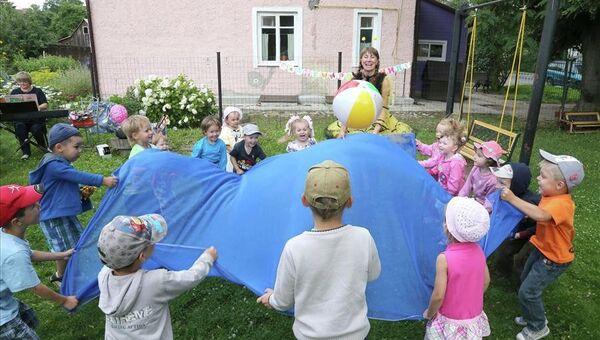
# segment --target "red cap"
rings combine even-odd
[[[39,201],[42,197],[41,190],[39,190],[39,186],[4,185],[0,187],[0,226],[6,226],[20,209],[28,207]]]

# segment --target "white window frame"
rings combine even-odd
[[[381,41],[381,37],[382,15],[383,11],[380,9],[354,9],[353,18],[353,35],[352,52],[352,56],[353,66],[358,65],[359,61],[360,51],[360,44],[359,40],[360,34],[360,21],[361,17],[365,16],[369,16],[374,18],[373,23],[373,39],[372,46],[376,48],[380,52]]]
[[[271,15],[294,15],[294,50],[295,58],[293,62],[291,61],[294,65],[301,67],[302,65],[303,16],[303,12],[302,7],[254,7],[252,10],[252,22],[253,62],[253,67],[256,68],[260,66],[279,66],[282,62],[278,60],[274,61],[262,61],[261,55],[262,51],[260,44],[261,28],[259,17],[264,14]],[[280,56],[279,45],[278,43],[276,55]]]
[[[447,41],[445,40],[418,40],[417,49],[417,60],[420,61],[425,61],[429,60],[434,61],[440,61],[444,62],[446,61],[447,51]],[[442,45],[442,57],[422,57],[418,56],[418,53],[419,45],[423,45],[421,44],[426,44],[430,46],[429,49],[429,54],[431,49],[430,50],[431,45]]]

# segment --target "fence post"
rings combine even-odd
[[[221,61],[220,52],[217,52],[217,66],[218,86],[218,102],[219,118],[222,122],[223,115],[222,102],[222,89],[221,68]]]
[[[342,53],[340,50],[338,53],[338,73],[341,73],[342,71]],[[341,79],[338,79],[337,84],[337,85],[338,90],[341,86]]]

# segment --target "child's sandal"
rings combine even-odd
[[[60,286],[62,282],[63,277],[58,277],[56,271],[55,274],[54,272],[50,278],[50,283],[53,283],[59,287],[61,287]]]

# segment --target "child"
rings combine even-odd
[[[141,269],[144,262],[152,256],[155,243],[163,239],[167,232],[168,227],[163,217],[157,214],[150,214],[137,217],[129,216],[117,216],[103,228],[98,240],[98,254],[104,266],[98,274],[98,283],[100,294],[98,306],[106,314],[105,339],[173,339],[171,320],[168,302],[201,282],[208,274],[217,256],[217,250],[211,246],[194,262],[190,269],[179,271],[169,271],[164,269],[148,270]]]
[[[480,339],[491,334],[487,316],[483,310],[483,302],[484,292],[489,286],[490,278],[485,256],[478,242],[489,230],[490,222],[489,215],[484,207],[473,199],[462,197],[453,197],[446,207],[444,230],[449,240],[446,250],[437,256],[435,283],[428,308],[423,313],[423,318],[431,320],[427,323],[425,339]]]
[[[436,127],[436,142],[430,145],[424,144],[418,139],[416,141],[416,148],[418,152],[424,155],[430,157],[426,160],[422,160],[418,161],[427,171],[431,175],[437,180],[437,173],[435,167],[437,165],[440,154],[439,143],[440,139],[450,131],[451,131],[453,119],[451,118],[445,118],[440,121]]]
[[[162,151],[169,151],[168,137],[162,133],[155,133],[153,136],[152,141],[152,145],[153,145],[158,149]]]
[[[530,237],[535,233],[535,222],[526,216],[519,223],[511,234],[497,249],[494,253],[495,268],[502,274],[506,276],[510,276],[514,273],[520,276],[527,258],[533,247],[528,241]],[[518,197],[531,204],[538,205],[540,200],[539,194],[532,193],[528,188],[532,177],[530,169],[526,164],[520,163],[511,163],[498,168],[491,168],[492,173],[497,177],[499,189],[508,188]],[[485,204],[490,205],[491,211],[491,205],[487,199]]]
[[[82,199],[79,184],[113,187],[117,184],[117,178],[113,176],[104,177],[101,175],[78,171],[70,164],[79,158],[82,148],[83,140],[78,129],[66,124],[60,123],[54,125],[49,132],[49,148],[51,152],[44,155],[36,169],[29,173],[30,184],[42,184],[45,191],[41,201],[40,226],[45,237],[50,250],[54,252],[63,252],[73,247],[79,239],[83,228],[77,217],[82,212],[92,208],[91,199]],[[56,260],[57,270],[52,276],[50,281],[60,284],[66,265],[66,260]]]
[[[262,134],[255,124],[246,124],[243,128],[244,136],[243,140],[235,144],[230,154],[231,158],[231,163],[236,173],[241,175],[248,171],[251,167],[255,165],[258,159],[262,160],[266,159],[266,155],[257,143],[259,138]]]
[[[289,142],[286,149],[286,152],[294,152],[308,148],[316,144],[316,141],[314,137],[313,126],[311,118],[306,115],[301,118],[297,115],[293,115],[286,124],[285,130],[286,134],[278,141],[282,143],[289,140],[293,136],[295,139]]]
[[[484,204],[487,195],[496,189],[497,181],[496,177],[491,172],[490,167],[497,167],[499,160],[503,153],[502,147],[496,141],[488,141],[480,144],[478,143],[474,143],[475,150],[474,161],[474,165],[464,185],[458,194],[458,196],[468,197],[472,192],[477,202]],[[491,209],[487,211],[491,212]]]
[[[537,178],[540,193],[542,197],[538,207],[519,198],[509,188],[504,188],[501,194],[502,199],[506,200],[531,218],[537,221],[536,234],[529,240],[535,248],[529,256],[521,276],[521,285],[519,289],[519,301],[521,306],[522,314],[514,319],[517,324],[524,327],[522,331],[517,334],[517,339],[541,339],[550,333],[547,323],[542,296],[543,290],[563,273],[571,264],[574,259],[573,241],[574,237],[574,214],[575,206],[571,194],[573,190],[584,178],[583,164],[573,157],[564,155],[557,156],[540,149],[540,154],[543,159],[540,163],[540,174]]]
[[[438,177],[438,183],[447,191],[455,197],[464,184],[464,170],[466,163],[464,158],[458,151],[467,141],[463,126],[454,120],[448,134],[442,137],[439,142],[440,157],[438,157],[438,161],[435,167],[435,172]]]
[[[340,339],[365,339],[370,329],[368,318],[365,292],[367,283],[379,277],[381,267],[376,244],[367,229],[342,223],[342,216],[344,209],[352,207],[352,200],[349,174],[343,166],[332,161],[328,160],[309,168],[305,186],[305,191],[301,199],[303,205],[311,209],[314,222],[314,228],[288,240],[284,248],[279,263],[274,289],[266,289],[265,294],[258,298],[257,302],[284,312],[294,306],[295,318],[293,329],[294,335],[300,339],[317,338]]]
[[[146,116],[136,115],[131,115],[122,123],[122,129],[132,147],[129,158],[131,158],[146,149],[151,148],[151,143],[153,135],[153,130],[150,121]]]
[[[235,144],[243,139],[243,132],[240,126],[240,122],[243,116],[242,111],[236,107],[230,106],[225,108],[223,112],[223,123],[221,133],[219,136],[225,143],[227,147],[227,163],[226,172],[233,172],[233,167],[230,158],[229,154]]]
[[[201,127],[205,136],[197,142],[194,145],[191,156],[197,158],[205,159],[212,163],[221,169],[225,171],[227,162],[227,149],[225,143],[219,137],[221,129],[221,123],[216,117],[208,116],[201,121]]]
[[[36,251],[32,251],[25,237],[26,232],[28,227],[38,223],[40,210],[38,202],[42,196],[34,186],[5,185],[0,188],[0,225],[2,229],[0,233],[0,339],[39,339],[34,330],[39,323],[33,310],[29,306],[15,298],[13,294],[21,291],[28,290],[43,299],[51,300],[67,309],[73,309],[77,306],[78,302],[75,296],[64,296],[55,292],[41,283],[32,265],[32,261],[66,260],[71,256],[73,250],[57,253],[51,253]]]

